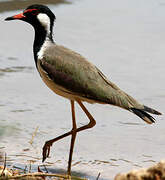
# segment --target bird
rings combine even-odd
[[[49,157],[51,147],[53,143],[67,136],[71,136],[70,150],[69,155],[67,171],[67,175],[71,175],[71,169],[72,159],[75,141],[77,133],[84,130],[94,127],[96,125],[96,121],[85,106],[84,103],[85,102],[92,104],[96,103],[101,104],[107,104],[120,107],[138,116],[146,122],[146,123],[151,124],[155,122],[155,120],[149,113],[157,115],[161,115],[160,112],[142,104],[119,88],[119,87],[109,80],[95,65],[90,62],[80,54],[69,49],[63,46],[57,44],[53,39],[53,28],[56,17],[54,14],[47,6],[39,4],[34,4],[29,6],[19,14],[8,17],[5,19],[6,21],[13,20],[20,20],[28,23],[32,25],[34,29],[35,34],[33,46],[33,51],[36,68],[39,73],[41,78],[44,82],[52,91],[58,95],[63,97],[69,100],[71,105],[72,123],[72,129],[68,132],[61,135],[50,140],[45,142],[42,151],[42,161],[44,162],[47,157]],[[80,127],[77,127],[75,113],[75,102],[79,105],[89,119],[89,123]]]

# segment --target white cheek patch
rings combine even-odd
[[[41,24],[45,29],[48,33],[50,30],[50,19],[47,15],[43,13],[39,13],[37,16],[37,18]]]

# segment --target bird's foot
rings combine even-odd
[[[71,175],[68,175],[67,179],[70,180],[71,180]]]
[[[51,145],[52,147],[52,142],[50,141],[46,141],[44,147],[43,145],[43,150],[42,154],[43,158],[42,157],[42,161],[43,163],[48,156],[49,158],[50,150]]]

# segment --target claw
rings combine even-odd
[[[52,145],[52,143],[48,143],[50,142],[48,141],[46,142],[45,143],[45,144],[43,148],[42,157],[43,155],[42,162],[44,162],[45,161],[47,157],[49,157],[50,152],[50,148]]]

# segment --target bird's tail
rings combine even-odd
[[[130,107],[130,111],[137,115],[138,116],[142,119],[149,124],[151,124],[155,122],[155,120],[152,116],[147,113],[147,112],[158,115],[161,115],[161,113],[153,109],[146,106],[145,105],[143,109],[131,108]]]

